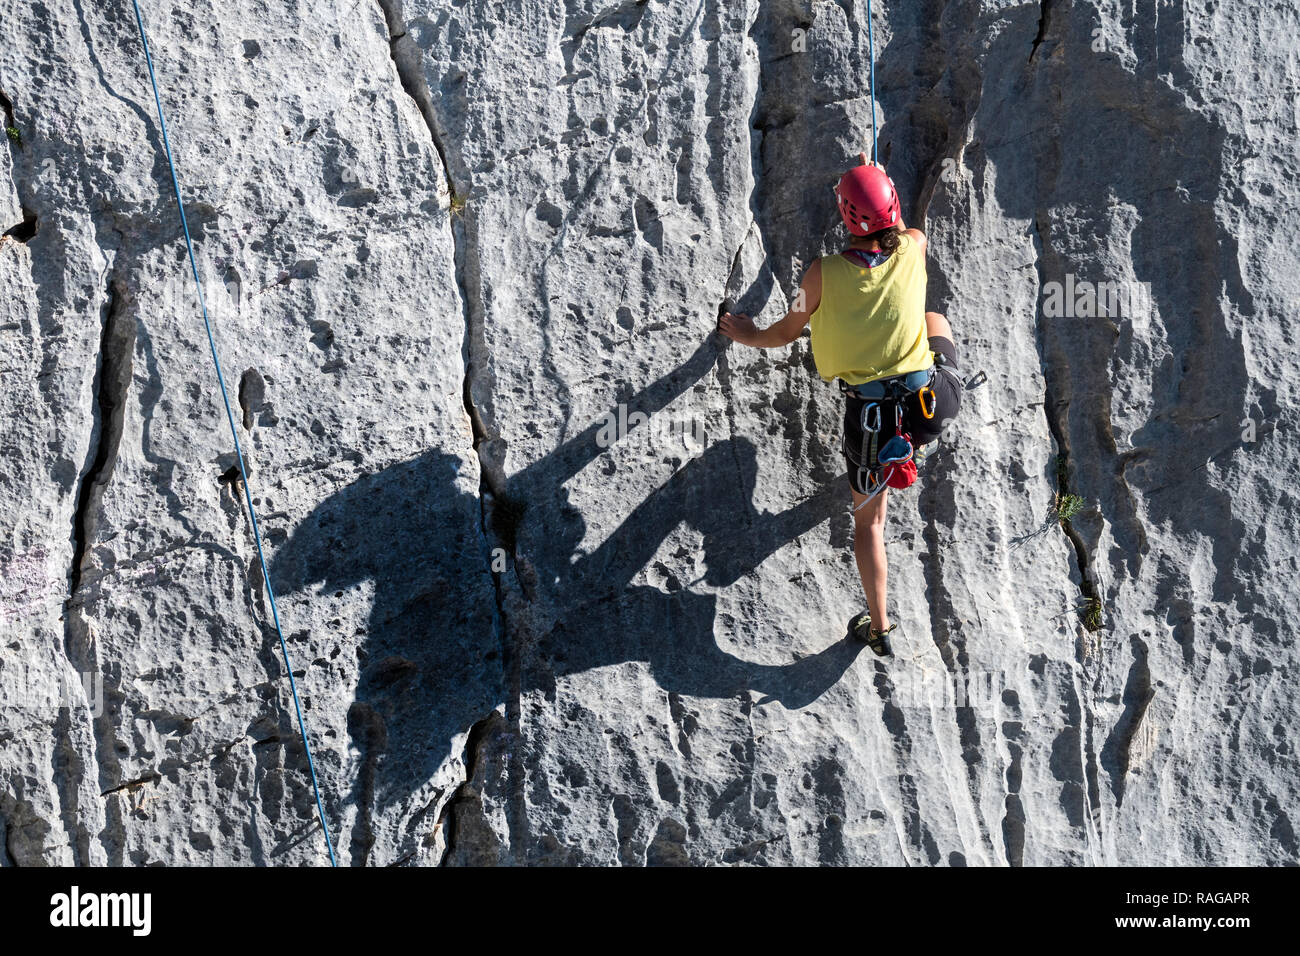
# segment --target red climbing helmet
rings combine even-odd
[[[840,214],[850,232],[856,236],[863,236],[895,224],[899,221],[900,205],[897,192],[892,181],[880,167],[864,164],[851,169],[843,175],[835,189]]]

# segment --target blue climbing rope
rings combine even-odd
[[[871,120],[872,136],[872,153],[871,158],[873,163],[877,162],[876,100],[875,93],[874,36],[872,18],[872,0],[867,0],[867,10],[869,45],[870,73],[870,95],[872,116]]]
[[[326,817],[297,688],[267,566],[241,448],[197,268],[196,260],[170,144],[154,67],[138,0],[132,0],[152,86],[164,145],[194,281],[225,411],[233,440],[259,561],[289,680],[301,736],[304,745],[320,820],[328,848],[331,866],[338,866]]]

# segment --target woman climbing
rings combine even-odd
[[[748,315],[725,313],[719,320],[719,331],[741,344],[770,349],[787,345],[811,322],[811,346],[818,374],[827,381],[838,380],[846,397],[843,450],[848,463],[855,526],[854,553],[869,610],[850,620],[849,633],[866,642],[879,657],[891,654],[888,636],[894,629],[886,608],[887,564],[883,529],[890,486],[907,488],[916,476],[912,450],[937,438],[946,421],[957,413],[962,389],[951,328],[944,315],[926,310],[925,234],[903,225],[897,191],[883,169],[860,154],[861,164],[843,175],[835,189],[839,211],[853,239],[843,252],[814,261],[804,275],[794,305],[781,321],[759,330]]]

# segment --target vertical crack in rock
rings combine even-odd
[[[1100,798],[1100,774],[1096,744],[1096,731],[1097,721],[1093,706],[1098,690],[1099,676],[1094,676],[1090,683],[1086,683],[1087,666],[1085,661],[1075,675],[1077,679],[1073,688],[1076,701],[1077,712],[1073,713],[1081,731],[1081,738],[1078,743],[1081,784],[1083,793],[1081,809],[1085,816],[1079,822],[1086,836],[1085,848],[1092,853],[1102,844],[1101,834],[1104,828],[1103,811]],[[1100,862],[1094,857],[1089,861],[1093,864]]]
[[[1058,448],[1057,495],[1063,495],[1069,492],[1070,446],[1068,435],[1069,396],[1062,393],[1061,381],[1070,379],[1068,362],[1042,312],[1042,304],[1041,295],[1035,312],[1040,342],[1044,391],[1043,411],[1049,431]],[[1080,580],[1079,587],[1085,603],[1081,616],[1086,618],[1089,610],[1100,605],[1100,597],[1091,573],[1089,553],[1085,541],[1067,518],[1059,522],[1073,548]],[[1040,290],[1047,284],[1044,259],[1053,255],[1048,238],[1050,227],[1042,210],[1035,214],[1033,229],[1038,245],[1038,255],[1035,262]]]
[[[471,264],[477,260],[477,243],[472,210],[465,202],[468,186],[458,187],[433,103],[432,95],[424,69],[424,54],[409,35],[400,0],[377,0],[388,30],[390,54],[402,88],[417,106],[441,165],[449,202],[449,227],[453,243],[455,281],[462,305],[465,333],[462,401],[473,432],[473,447],[480,466],[480,532],[485,548],[485,562],[494,587],[497,627],[507,685],[506,718],[518,733],[522,687],[520,658],[507,612],[503,581],[492,560],[493,543],[504,545],[513,562],[517,527],[523,508],[508,495],[506,478],[483,453],[483,444],[492,438],[487,419],[476,402],[476,386],[480,369],[480,357],[487,353],[483,343],[485,318],[480,297],[471,293]],[[440,817],[440,822],[471,780],[486,733],[473,731],[493,715],[473,726],[467,741],[466,780],[450,798]],[[521,818],[512,822],[512,830],[524,824]],[[454,213],[459,198],[462,211]]]
[[[70,573],[70,601],[76,602],[82,582],[89,550],[98,529],[100,504],[115,467],[122,434],[124,413],[132,375],[132,360],[135,342],[135,321],[128,314],[129,294],[123,280],[113,278],[109,285],[99,351],[99,367],[95,391],[94,434],[90,462],[83,476],[73,522],[73,555]]]
[[[3,114],[5,128],[17,128],[17,123],[12,99],[7,94],[4,89],[0,88],[0,110]]]
[[[136,324],[130,312],[131,296],[123,279],[113,278],[109,283],[101,333],[89,462],[79,490],[72,532],[73,554],[69,574],[69,595],[64,608],[65,653],[71,668],[80,677],[102,673],[91,625],[84,616],[86,570],[97,534],[103,497],[116,465],[123,429],[125,409],[132,379]],[[84,758],[76,752],[72,725],[75,709],[70,706],[62,710],[56,730],[64,773],[58,774],[65,813],[71,811],[74,817],[68,831],[75,843],[78,860],[89,863],[89,835],[76,795],[87,770]],[[101,792],[117,763],[112,747],[112,730],[106,710],[92,719]],[[122,824],[118,814],[100,837],[107,847]]]
[[[1028,62],[1032,64],[1042,43],[1046,38],[1051,23],[1054,0],[1040,0],[1040,17],[1037,32],[1033,42]]]
[[[1100,835],[1104,828],[1103,810],[1100,795],[1100,768],[1096,741],[1098,723],[1092,703],[1095,698],[1101,678],[1099,674],[1093,678],[1091,688],[1093,697],[1082,699],[1082,713],[1085,733],[1083,758],[1087,804],[1089,815],[1090,835],[1097,845],[1101,844]]]
[[[1041,173],[1031,227],[1036,243],[1035,267],[1038,283],[1035,313],[1035,329],[1044,383],[1043,414],[1058,451],[1055,473],[1058,502],[1069,492],[1072,463],[1070,415],[1076,376],[1071,364],[1071,342],[1058,324],[1045,315],[1043,293],[1050,275],[1057,278],[1068,272],[1061,254],[1053,247],[1051,217],[1045,198],[1054,194],[1064,162],[1059,141],[1045,145],[1039,164]],[[1098,721],[1094,706],[1103,675],[1097,655],[1101,643],[1081,633],[1075,644],[1077,716],[1077,744],[1082,786],[1082,816],[1077,822],[1087,834],[1089,849],[1101,845],[1105,823],[1101,797],[1101,770],[1097,749]],[[1068,518],[1058,520],[1074,552],[1082,601],[1078,609],[1080,621],[1086,632],[1100,631],[1105,623],[1100,589],[1086,541]],[[1063,82],[1060,73],[1053,73],[1044,81],[1050,97],[1044,110],[1053,121],[1062,122]],[[1053,0],[1044,0],[1034,54],[1055,26]],[[1109,409],[1102,409],[1099,416],[1109,422]],[[1091,397],[1086,388],[1080,401]],[[1084,420],[1089,419],[1086,408],[1081,411]]]
[[[444,852],[438,866],[444,866],[454,860],[457,849],[457,838],[462,821],[460,816],[474,814],[478,808],[479,796],[474,784],[475,778],[481,766],[484,748],[492,732],[502,720],[500,713],[494,710],[473,724],[467,735],[463,756],[465,779],[455,790],[444,805],[438,817],[437,827],[441,827],[444,835]]]
[[[448,155],[440,133],[428,83],[423,71],[423,52],[410,38],[402,14],[400,0],[376,0],[385,18],[389,36],[390,54],[401,85],[418,109],[440,162],[449,199],[465,196],[465,192],[457,189]],[[475,299],[470,293],[466,279],[467,265],[472,253],[473,238],[463,221],[472,215],[467,207],[458,217],[449,214],[456,283],[462,305],[466,330],[465,375],[462,386],[463,402],[471,423],[476,450],[489,436],[485,419],[475,402],[474,391],[476,368],[474,345],[482,337],[481,316],[476,320]],[[499,495],[504,489],[504,483],[483,466],[483,486]]]
[[[409,37],[401,6],[401,0],[376,0],[384,16],[389,35],[390,52],[401,86],[415,104],[427,127],[432,143],[441,163],[447,187],[451,196],[457,195],[446,153],[439,134],[429,86],[423,72],[423,52]]]

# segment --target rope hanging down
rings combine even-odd
[[[873,163],[878,163],[877,150],[876,110],[874,55],[874,39],[872,17],[872,0],[867,0],[867,12],[869,43],[870,77],[871,120],[872,138],[872,151],[871,158]]]
[[[328,848],[331,866],[338,866],[326,817],[297,688],[267,566],[241,448],[198,272],[194,250],[183,205],[183,201],[169,140],[156,76],[138,0],[132,0],[152,86],[164,145],[194,281],[225,411],[233,440],[258,557],[291,689],[301,736],[305,749],[319,816]]]

